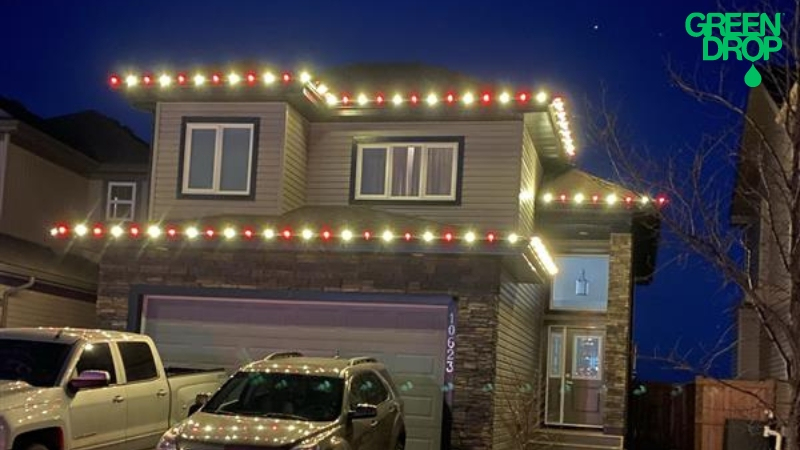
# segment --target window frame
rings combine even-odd
[[[353,140],[351,160],[350,199],[350,204],[390,204],[451,205],[461,205],[461,200],[463,177],[463,165],[465,136],[374,136],[372,137],[358,137]],[[391,183],[392,173],[392,147],[422,146],[422,155],[420,159],[420,174],[419,195],[414,197],[406,196],[393,196]],[[455,153],[452,170],[451,195],[430,195],[425,193],[427,180],[427,156],[429,147],[439,148],[451,147]],[[363,148],[384,148],[386,156],[384,193],[380,195],[370,194],[361,194]]]
[[[134,221],[136,217],[136,208],[137,188],[138,190],[137,182],[133,181],[108,181],[106,188],[106,219],[111,220]],[[113,200],[111,197],[113,187],[130,187],[132,190],[131,200]],[[130,218],[123,218],[112,215],[112,205],[130,205]]]
[[[177,190],[177,198],[208,200],[222,199],[229,200],[255,200],[255,194],[259,143],[260,137],[260,119],[256,117],[183,117],[181,127],[179,167]],[[225,128],[250,129],[250,149],[247,173],[246,191],[225,191],[220,189],[221,176],[222,148],[223,132]],[[212,183],[211,189],[199,188],[189,188],[189,174],[191,158],[191,132],[197,129],[216,129]]]

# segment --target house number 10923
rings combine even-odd
[[[449,315],[449,321],[447,329],[447,334],[446,365],[446,373],[454,373],[455,348],[455,335],[456,331],[455,322],[455,318],[454,313],[451,312]]]

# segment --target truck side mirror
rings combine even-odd
[[[188,412],[188,416],[192,415],[203,407],[208,402],[210,398],[209,394],[205,393],[201,393],[196,395],[195,403],[189,407]]]
[[[110,375],[108,371],[92,370],[88,370],[82,372],[76,377],[69,381],[68,386],[74,392],[81,390],[94,388],[107,387],[110,383]]]

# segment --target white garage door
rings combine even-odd
[[[142,330],[154,339],[167,365],[234,369],[241,365],[261,358],[274,351],[299,350],[309,356],[332,356],[338,353],[344,358],[363,355],[375,357],[386,364],[403,396],[406,407],[407,448],[411,450],[434,450],[440,447],[447,319],[448,306],[351,301],[257,300],[168,297],[148,296],[143,306]]]

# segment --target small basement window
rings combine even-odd
[[[109,182],[107,189],[106,216],[107,220],[119,220],[130,221],[134,219],[135,215],[136,189],[136,182]]]
[[[187,120],[185,124],[181,193],[190,195],[252,196],[253,167],[255,167],[255,144],[257,137],[257,120],[249,120],[230,123],[197,121]]]
[[[463,150],[463,137],[438,140],[386,140],[355,143],[354,190],[353,200],[374,200],[434,202],[457,202],[460,179],[460,160]]]

